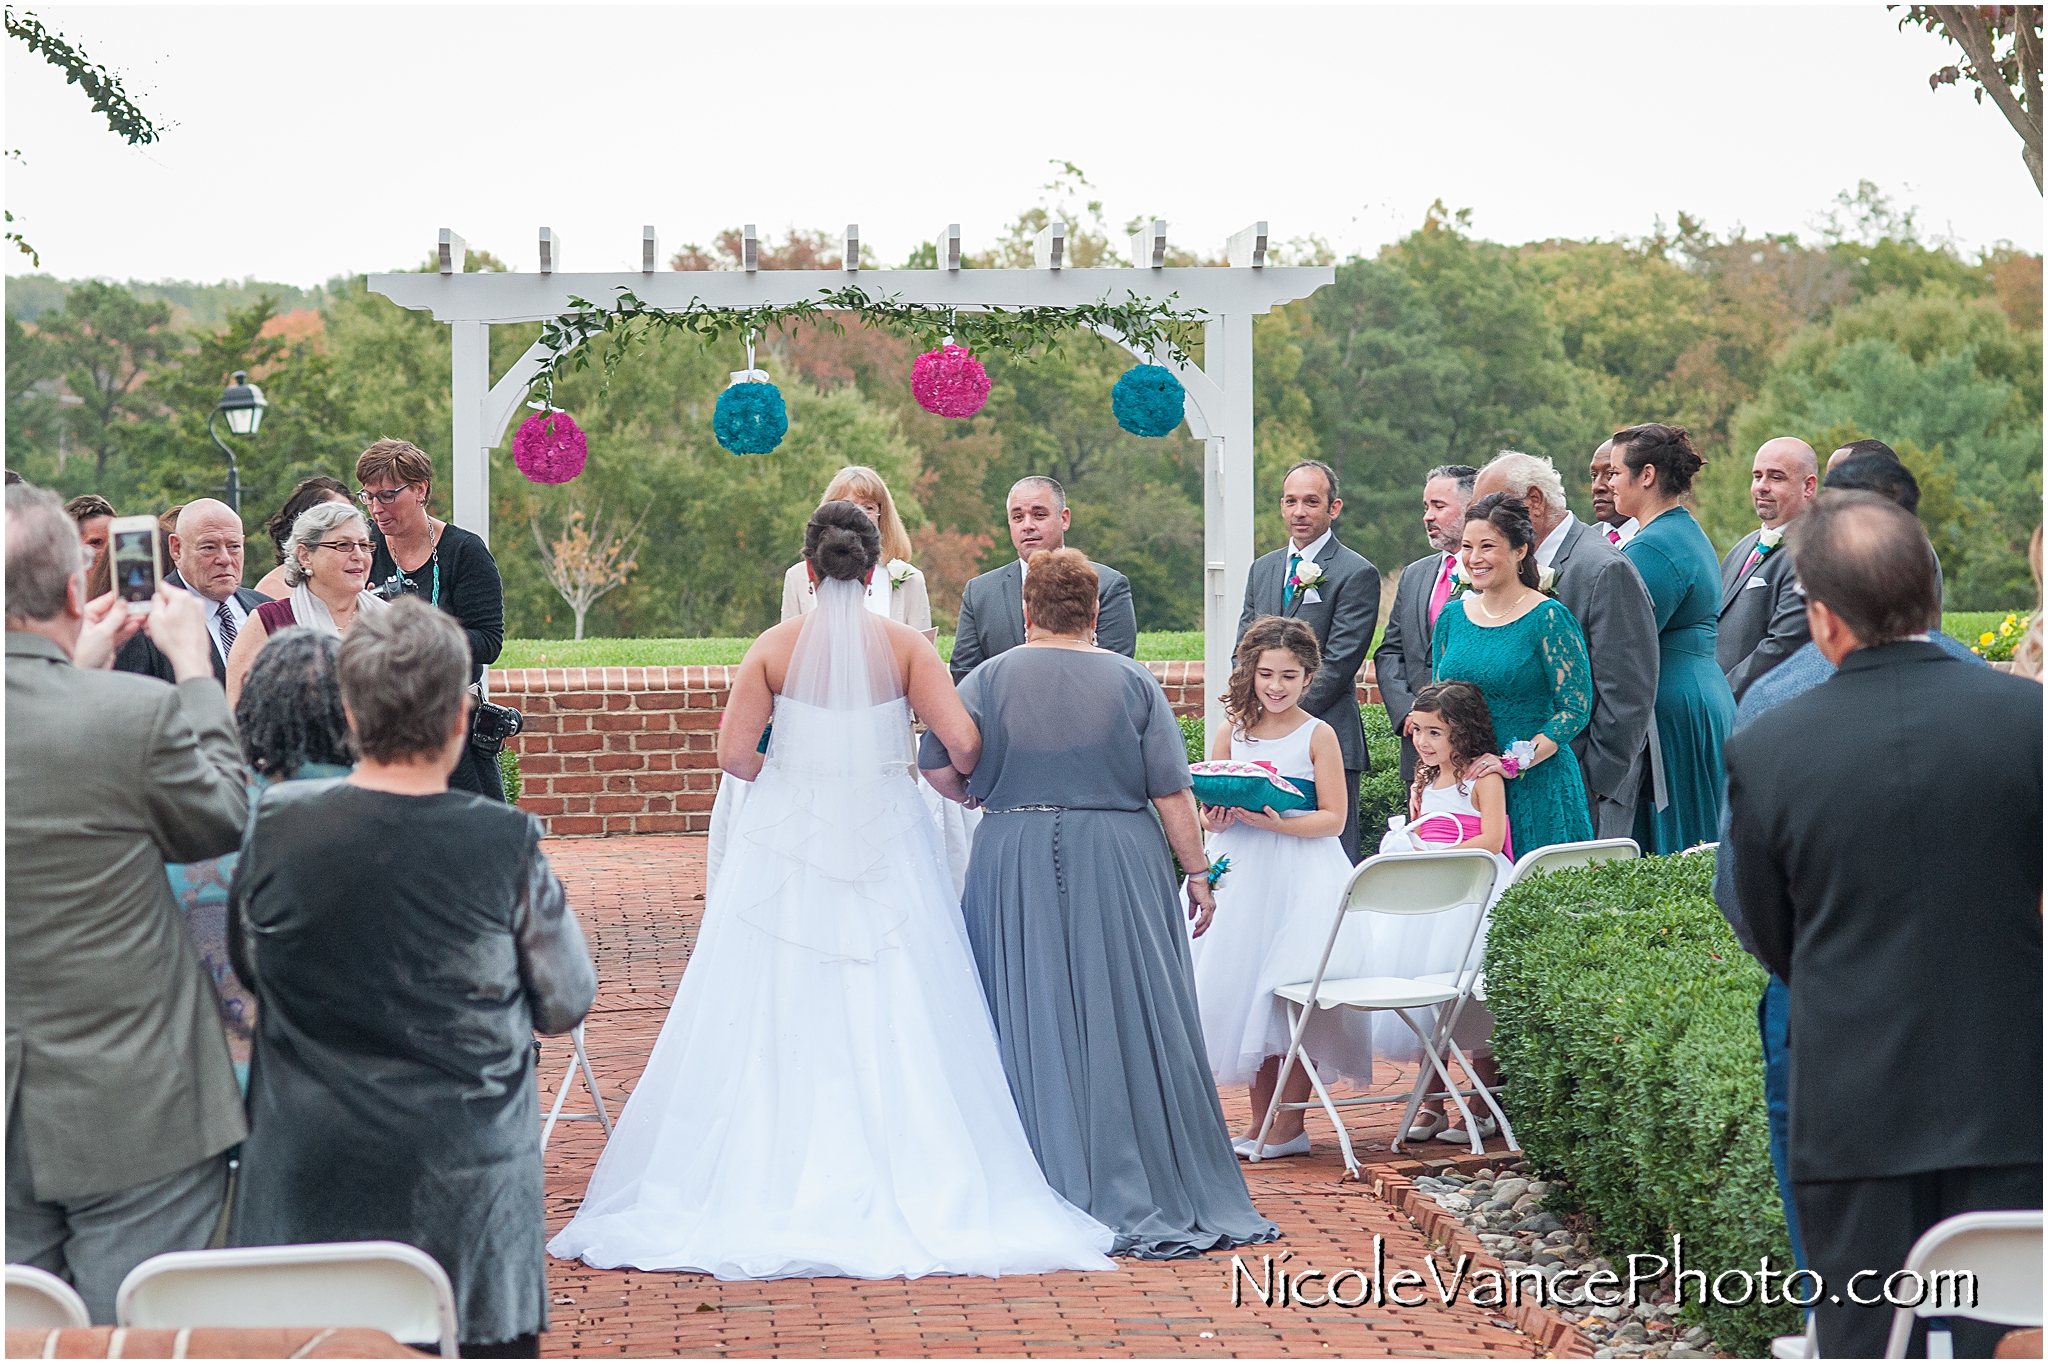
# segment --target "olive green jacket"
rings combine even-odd
[[[247,1134],[212,982],[194,947],[165,872],[165,863],[198,861],[235,850],[247,819],[249,779],[221,685],[211,677],[170,685],[150,676],[75,668],[56,645],[36,634],[6,635],[6,1103],[9,1120],[19,1104],[37,1199],[55,1201],[113,1192],[171,1174],[225,1150]]]

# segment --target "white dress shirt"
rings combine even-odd
[[[1570,530],[1576,522],[1575,515],[1568,509],[1562,520],[1536,547],[1535,552],[1539,567],[1546,568],[1551,567],[1554,559]]]
[[[220,657],[225,661],[230,649],[223,639],[220,614],[222,605],[226,606],[238,633],[243,628],[249,614],[236,597],[231,595],[224,603],[206,602],[207,628]]]
[[[1332,537],[1334,532],[1334,526],[1307,546],[1299,549],[1294,548],[1291,538],[1289,542],[1290,554],[1304,561],[1313,560]]]

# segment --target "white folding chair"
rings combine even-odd
[[[2012,1327],[2043,1326],[2043,1213],[2039,1210],[1969,1212],[1945,1219],[1921,1235],[1908,1254],[1903,1269],[1917,1275],[1926,1292],[1918,1307],[1896,1307],[1885,1358],[1904,1358],[1915,1317],[1962,1317]],[[1949,1332],[1930,1329],[1926,1343],[1928,1358],[1953,1358]],[[1974,1284],[1974,1300],[1956,1301],[1962,1284]]]
[[[1817,1359],[1821,1357],[1819,1352],[1816,1320],[1809,1310],[1805,1329],[1801,1334],[1773,1337],[1770,1348],[1771,1357],[1778,1359]]]
[[[1279,1111],[1306,1111],[1315,1103],[1283,1103],[1282,1096],[1293,1065],[1301,1059],[1320,1104],[1335,1127],[1349,1174],[1358,1179],[1360,1172],[1339,1107],[1407,1101],[1403,1132],[1427,1089],[1430,1074],[1438,1075],[1473,1135],[1473,1152],[1482,1150],[1472,1115],[1440,1056],[1435,1029],[1425,1033],[1410,1013],[1410,1009],[1443,1005],[1461,999],[1473,973],[1465,972],[1498,872],[1494,855],[1476,849],[1376,855],[1359,864],[1349,876],[1339,898],[1331,929],[1312,981],[1278,987],[1273,993],[1287,1004],[1291,1041],[1250,1158],[1258,1162],[1273,1122]],[[1303,1034],[1314,1010],[1331,1008],[1393,1013],[1413,1032],[1423,1048],[1425,1061],[1411,1094],[1333,1099],[1313,1065],[1301,1056]],[[1429,984],[1409,978],[1369,976],[1338,980],[1324,979],[1330,957],[1349,916],[1357,912],[1415,916],[1441,913],[1466,905],[1480,908],[1460,960],[1463,984]],[[1469,1059],[1451,1042],[1450,1052],[1477,1086]]]
[[[31,1329],[50,1330],[88,1327],[92,1324],[86,1304],[74,1288],[57,1275],[26,1264],[7,1264],[5,1271],[5,1324],[8,1329]]]
[[[554,1101],[543,1128],[541,1147],[544,1152],[557,1120],[599,1122],[608,1142],[612,1128],[606,1107],[585,1050],[584,1039],[584,1024],[578,1023],[570,1032],[573,1050],[570,1065],[558,1086]],[[564,1113],[562,1109],[568,1093],[579,1072],[596,1105],[595,1112]]]
[[[419,1248],[393,1241],[365,1241],[174,1252],[146,1259],[126,1276],[117,1293],[116,1313],[119,1326],[165,1329],[192,1327],[366,1327],[382,1330],[404,1344],[437,1341],[442,1357],[458,1356],[457,1311],[450,1281],[439,1263]]]
[[[1639,858],[1640,848],[1632,839],[1607,839],[1548,845],[1529,851],[1515,862],[1506,886],[1510,886],[1532,876],[1611,861]],[[1426,974],[1415,978],[1427,984],[1461,985],[1464,995],[1449,1008],[1438,1010],[1436,1041],[1440,1051],[1470,1002],[1486,1003],[1485,979],[1481,964],[1487,922],[1483,915],[1475,946],[1479,951],[1457,971]],[[1498,1119],[1504,1141],[1511,1152],[1521,1150],[1503,1110],[1497,1105],[1495,1092],[1482,1084],[1477,1087]],[[1394,1144],[1397,1150],[1405,1139],[1406,1126]],[[1472,972],[1469,984],[1463,979],[1465,970]],[[1426,1094],[1424,1098],[1446,1097],[1439,1094]]]

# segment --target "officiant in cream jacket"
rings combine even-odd
[[[875,521],[881,533],[882,553],[868,589],[869,608],[916,629],[929,630],[932,624],[928,593],[922,573],[909,562],[912,546],[885,482],[876,471],[865,466],[848,466],[835,475],[819,503],[841,500],[852,502]],[[785,621],[808,613],[816,604],[815,591],[801,559],[785,573],[780,618]]]

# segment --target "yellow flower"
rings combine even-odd
[[[1980,645],[1990,646],[1995,640],[1995,635],[1991,632],[1984,632],[1980,638]]]

